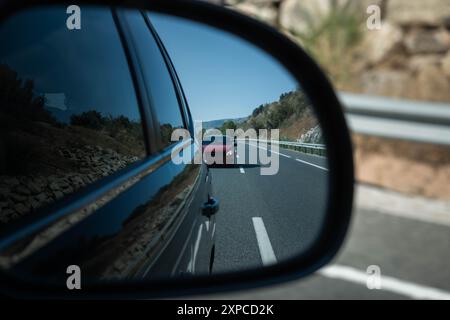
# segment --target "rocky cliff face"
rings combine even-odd
[[[364,40],[361,47],[361,69],[364,73],[360,78],[359,88],[354,88],[364,93],[433,101],[443,101],[450,102],[450,0],[417,1],[389,0],[387,2],[385,18],[382,24],[381,30],[366,31]]]
[[[331,75],[338,89],[370,94],[424,100],[450,102],[450,0],[285,0],[281,1],[263,0],[252,0],[238,1],[228,0],[234,8],[271,24],[290,35],[309,35],[316,31],[321,22],[334,12],[340,10],[355,17],[360,20],[359,31],[362,35],[360,43],[354,48],[341,49],[341,55],[327,61],[318,57],[323,66]],[[368,6],[373,4],[378,5],[381,9],[382,27],[378,30],[369,30],[365,24],[369,15],[366,11]],[[337,69],[332,59],[347,65]],[[340,49],[331,43],[329,49],[335,51]],[[345,77],[341,76],[342,69],[349,72]]]
[[[313,143],[318,144],[323,143],[322,134],[322,133],[321,129],[319,125],[316,125],[316,126],[307,131],[307,132],[300,137],[299,142],[308,143]]]

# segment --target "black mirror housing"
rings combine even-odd
[[[145,2],[132,0],[123,4],[119,1],[80,1],[79,5],[102,5],[121,6],[171,15],[199,22],[231,33],[249,42],[268,53],[288,70],[308,94],[322,128],[324,140],[327,147],[330,177],[326,213],[320,234],[310,248],[299,255],[275,265],[266,267],[257,272],[249,270],[236,273],[228,273],[210,277],[204,276],[145,281],[107,282],[87,284],[82,290],[68,291],[65,285],[44,283],[29,278],[20,279],[5,272],[0,273],[0,291],[6,294],[18,296],[61,297],[157,298],[194,294],[203,294],[221,291],[257,287],[307,276],[331,261],[343,243],[350,222],[353,198],[354,174],[352,148],[350,136],[341,106],[330,81],[314,60],[302,49],[292,41],[271,27],[229,9],[213,5],[202,1],[166,0],[157,0]],[[48,2],[29,0],[20,2],[14,1],[7,1],[1,5],[1,21],[23,9]],[[208,217],[214,216],[219,209],[219,201],[212,197],[204,204],[203,214]],[[13,241],[15,234],[0,240],[0,250]],[[239,145],[235,137],[233,146]],[[52,5],[60,2],[51,0]]]

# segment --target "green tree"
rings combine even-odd
[[[48,110],[44,109],[45,101],[44,96],[34,95],[34,84],[33,80],[29,79],[24,80],[19,77],[17,73],[6,64],[0,64],[0,111],[14,116],[33,121],[38,121],[56,124],[57,122]]]
[[[71,118],[71,124],[88,128],[96,130],[100,130],[106,123],[107,120],[101,114],[101,113],[95,110],[91,110],[91,111],[84,112],[78,115],[72,115]]]
[[[231,120],[228,120],[224,122],[220,129],[220,131],[224,134],[226,134],[226,130],[229,129],[237,130],[237,126],[235,122]]]

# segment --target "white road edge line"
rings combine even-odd
[[[200,242],[203,229],[203,224],[201,224],[199,228],[198,234],[197,237],[194,248],[193,257],[191,261],[191,268],[192,272],[195,272],[195,267],[198,251]]]
[[[177,269],[183,256],[183,252],[184,253],[189,242],[187,241],[186,241],[183,246],[181,253],[177,259],[176,263],[175,264],[172,269],[171,276],[174,276]],[[188,238],[190,238],[192,235],[195,228],[196,223],[193,223],[191,228],[189,232]],[[145,271],[144,276],[149,272],[150,268],[149,268]],[[191,262],[188,263],[191,264]]]
[[[389,190],[384,190],[374,186],[366,185],[359,183],[356,188],[355,207],[360,209],[369,210],[377,213],[395,216],[407,219],[450,227],[450,201],[440,200],[431,200],[422,196],[408,195]]]
[[[322,170],[329,171],[329,169],[312,163],[302,160],[298,159],[294,159],[297,161],[314,167],[318,168]],[[287,155],[271,150],[270,151],[272,152],[288,158],[291,158],[291,156]],[[249,144],[249,145],[266,150],[269,150],[263,147],[251,144]]]
[[[277,152],[278,151],[268,150],[267,148],[257,145],[252,145],[252,146],[263,149],[264,150],[269,151],[282,156],[287,158],[291,158],[291,156]]]
[[[318,165],[302,160],[298,159],[294,159],[297,161],[302,163],[307,164],[314,167],[327,171],[328,171],[328,168],[322,167]]]
[[[269,151],[280,155],[287,158],[291,158],[291,156],[280,153],[276,151],[271,150]],[[262,148],[266,150],[268,149]]]
[[[216,223],[214,223],[212,231],[212,236],[213,238],[215,233],[216,227]]]
[[[440,289],[425,286],[413,283],[387,276],[381,275],[381,290],[389,291],[415,299],[450,300],[450,293]],[[337,265],[331,265],[333,266],[326,267],[318,271],[319,274],[329,278],[345,280],[352,282],[366,285],[370,275],[365,272],[352,267]]]
[[[240,167],[240,172],[244,174],[245,172],[244,168]]]
[[[276,264],[277,260],[275,255],[263,221],[261,217],[253,217],[252,220],[256,235],[257,241],[262,262],[264,266]]]

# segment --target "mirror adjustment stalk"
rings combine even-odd
[[[219,209],[219,202],[216,198],[212,197],[210,197],[208,201],[203,204],[202,209],[202,214],[208,217],[208,218],[215,214]]]

